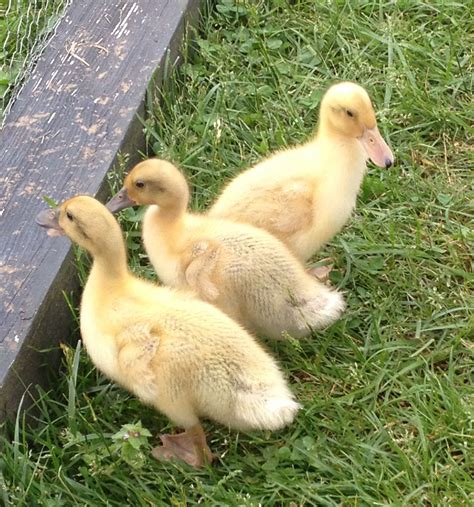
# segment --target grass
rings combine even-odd
[[[473,379],[472,254],[472,150],[469,139],[472,116],[472,14],[461,3],[444,1],[355,2],[343,1],[249,1],[217,0],[215,10],[205,18],[183,66],[171,72],[162,97],[149,98],[149,118],[144,122],[150,153],[174,160],[184,168],[194,188],[192,208],[203,209],[211,202],[225,180],[277,148],[305,140],[315,126],[318,102],[324,89],[335,79],[354,79],[367,87],[377,106],[380,128],[396,153],[396,166],[388,171],[371,168],[363,184],[356,213],[350,223],[319,256],[333,256],[337,262],[334,280],[347,295],[348,309],[344,317],[329,329],[301,342],[289,341],[267,344],[280,361],[304,409],[292,426],[278,433],[236,433],[207,422],[211,448],[221,456],[217,466],[197,472],[181,464],[159,464],[145,454],[155,439],[140,433],[135,455],[121,438],[124,424],[141,422],[153,435],[169,426],[166,420],[99,375],[81,350],[64,346],[64,368],[59,382],[50,392],[40,392],[34,427],[26,427],[23,417],[17,420],[11,439],[4,438],[0,467],[0,497],[5,505],[25,506],[100,505],[286,505],[471,505],[474,500],[473,467]],[[152,276],[139,244],[138,213],[130,210],[122,215],[134,271]],[[85,272],[84,256],[79,253],[78,266]]]

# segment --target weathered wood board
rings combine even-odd
[[[34,222],[35,215],[45,207],[43,195],[60,201],[79,193],[95,195],[106,192],[105,175],[115,164],[118,150],[134,155],[145,144],[137,114],[143,116],[145,95],[150,82],[159,83],[166,59],[175,60],[183,36],[185,22],[196,20],[200,1],[195,0],[79,0],[73,2],[15,103],[0,134],[0,376],[0,420],[7,414],[14,414],[26,388],[42,381],[42,365],[55,359],[40,350],[56,346],[68,337],[72,317],[62,293],[72,289],[77,285],[68,238],[49,238]]]

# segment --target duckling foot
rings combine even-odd
[[[200,468],[206,463],[211,463],[215,457],[210,450],[207,444],[204,432],[200,426],[191,428],[183,433],[173,435],[167,434],[160,435],[162,446],[155,447],[152,451],[152,456],[159,460],[163,460],[178,459],[183,461],[195,468]]]
[[[322,265],[311,268],[307,270],[308,273],[318,279],[320,282],[325,283],[329,281],[329,274],[333,268],[333,263],[331,262],[330,264]],[[322,261],[332,261],[331,257],[330,258],[322,259]]]

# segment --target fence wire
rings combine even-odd
[[[9,110],[27,77],[31,72],[35,64],[54,32],[66,8],[71,4],[73,0],[0,0],[0,124],[2,124]]]

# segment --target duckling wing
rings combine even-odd
[[[213,280],[218,259],[220,246],[218,242],[210,240],[203,240],[193,244],[189,257],[185,263],[185,278],[190,287],[196,291],[205,300],[211,302],[216,300],[219,295],[219,291]]]
[[[267,230],[278,237],[291,235],[310,226],[313,218],[313,188],[308,182],[302,179],[279,182],[272,185],[267,182],[264,186],[258,186],[245,192],[245,197],[235,201],[225,209],[220,208],[218,201],[214,215],[240,222],[245,222]]]
[[[160,342],[159,331],[148,324],[139,323],[128,326],[121,332],[118,338],[118,365],[120,373],[120,383],[132,390],[141,399],[146,402],[150,402],[157,398],[156,375],[153,369],[152,362],[157,352]]]

